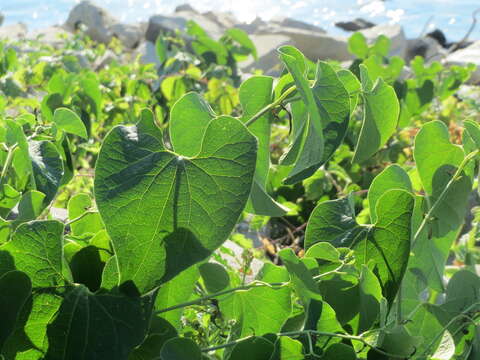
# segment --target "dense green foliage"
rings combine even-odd
[[[454,96],[473,68],[445,67],[436,62],[427,66],[419,56],[410,63],[411,73],[405,77],[404,60],[388,56],[389,40],[382,36],[370,46],[359,32],[350,38],[349,49],[358,57],[348,70],[333,62],[313,63],[291,45],[279,48],[279,57],[284,69],[278,78],[255,74],[241,83],[238,62],[256,56],[255,46],[241,29],[228,30],[218,42],[210,38],[196,23],[189,23],[187,40],[179,34],[161,34],[155,46],[161,67],[142,65],[114,42],[107,47],[92,43],[79,33],[59,50],[36,41],[0,45],[0,64],[0,359],[109,359],[124,360],[231,359],[287,360],[302,359],[363,359],[474,360],[480,357],[480,282],[475,266],[478,261],[479,216],[470,205],[476,194],[480,145],[479,102]],[[271,238],[263,238],[268,257],[258,253],[236,227],[243,220],[254,230],[269,226]],[[107,50],[125,58],[90,71],[79,62],[80,50],[91,64],[97,64]],[[231,238],[244,248],[240,257],[224,243]],[[67,219],[58,219],[59,208],[66,209]],[[26,44],[34,51],[21,51]]]

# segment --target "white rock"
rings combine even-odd
[[[21,23],[11,25],[3,26],[0,29],[0,39],[8,39],[13,41],[21,39],[25,37],[27,33],[27,27],[25,24]]]
[[[88,0],[84,0],[72,9],[65,24],[68,29],[72,31],[76,30],[80,24],[84,24],[87,28],[86,32],[93,40],[104,43],[107,43],[111,40],[112,34],[109,28],[119,22],[105,10],[95,5]]]
[[[314,61],[319,59],[324,60],[331,59],[333,60],[344,61],[352,59],[353,57],[348,51],[348,46],[346,38],[334,36],[320,32],[278,26],[269,24],[269,26],[263,27],[257,31],[257,34],[268,35],[282,35],[288,37],[290,40],[290,44],[296,47],[309,58]]]
[[[446,57],[445,62],[448,65],[456,65],[465,66],[470,63],[476,64],[477,68],[472,74],[471,78],[469,79],[469,83],[476,83],[480,82],[480,41],[477,41],[465,48],[452,53]]]
[[[238,64],[243,71],[248,72],[257,69],[263,70],[266,73],[271,73],[271,70],[276,67],[280,70],[277,48],[284,45],[291,44],[291,39],[284,35],[279,34],[275,35],[269,34],[263,35],[251,35],[250,37],[256,46],[258,57],[257,62],[250,58],[246,61]]]
[[[65,40],[72,37],[72,33],[68,32],[63,28],[59,26],[51,26],[46,28],[34,30],[28,33],[26,37],[29,39],[35,39],[53,46],[58,48],[64,44]]]
[[[102,69],[109,65],[113,62],[119,60],[118,56],[112,51],[111,50],[107,50],[100,58],[96,59],[95,63],[93,64],[93,68],[97,71]]]
[[[245,249],[231,240],[227,240],[222,246],[230,250],[234,255],[234,256],[224,253],[219,249],[215,252],[224,259],[223,260],[227,261],[230,266],[235,269],[241,270],[241,264],[243,263],[243,259],[242,255]],[[254,258],[250,266],[251,273],[246,276],[247,283],[253,281],[258,273],[262,268],[264,263],[258,259]]]
[[[139,26],[120,23],[112,25],[109,29],[113,37],[117,37],[121,41],[124,46],[128,48],[133,49],[139,46],[139,45],[142,40],[143,34],[141,29]]]
[[[405,58],[407,50],[407,41],[402,27],[398,24],[392,25],[386,24],[382,24],[361,31],[366,38],[369,43],[374,43],[379,35],[384,35],[389,38],[391,42],[390,51],[389,56],[399,56]]]
[[[233,17],[232,13],[220,12],[213,11],[209,11],[205,13],[204,12],[203,16],[219,25],[222,30],[228,29],[236,26],[238,23],[237,19]]]
[[[243,30],[249,34],[254,34],[261,28],[267,25],[265,21],[258,17],[257,17],[250,23],[244,23],[236,24],[236,28],[237,27]]]

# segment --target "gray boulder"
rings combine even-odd
[[[295,46],[309,58],[314,61],[319,59],[324,60],[329,59],[341,61],[352,59],[352,55],[348,51],[347,39],[341,37],[333,36],[322,32],[299,29],[300,28],[290,28],[269,24],[268,26],[264,27],[257,31],[257,34],[262,35],[281,35],[290,39],[290,44]]]
[[[426,62],[439,61],[445,56],[446,52],[438,42],[434,39],[430,37],[422,37],[424,38],[412,39],[407,40],[407,45],[406,58],[407,62],[412,60],[416,56],[422,56]]]
[[[245,72],[248,72],[257,69],[263,70],[266,74],[273,75],[281,70],[279,63],[277,48],[284,45],[291,44],[291,39],[287,36],[279,34],[265,34],[263,35],[252,35],[250,36],[257,48],[258,60],[256,61],[250,58],[246,61],[239,64],[240,68]]]
[[[119,22],[105,10],[87,0],[84,0],[72,9],[65,24],[66,28],[74,32],[82,23],[86,28],[86,34],[90,36],[93,40],[98,42],[107,43],[111,40],[112,34],[110,27]]]
[[[4,17],[5,18],[3,13],[0,13],[0,27],[3,23],[4,21]]]
[[[402,27],[397,24],[393,25],[385,24],[381,24],[373,27],[360,32],[367,38],[368,43],[374,43],[379,35],[384,35],[391,40],[390,56],[399,56],[405,58],[407,51],[407,46],[408,46],[406,37]]]
[[[134,48],[138,47],[142,40],[143,36],[143,32],[139,26],[120,23],[118,23],[111,26],[109,30],[112,36],[117,37],[121,41],[123,45],[130,49],[134,49]]]
[[[273,24],[280,26],[285,27],[304,30],[322,33],[326,33],[327,32],[323,29],[315,25],[306,23],[292,18],[284,17],[276,17],[271,20],[270,23]]]
[[[370,28],[376,26],[376,24],[361,18],[357,18],[351,21],[341,22],[339,22],[335,23],[335,26],[342,29],[346,31],[353,32]]]
[[[148,64],[153,63],[157,68],[161,65],[159,60],[156,54],[155,44],[154,43],[149,41],[145,41],[137,48],[136,53],[139,55],[141,55],[140,59],[140,63],[144,64]]]
[[[215,39],[219,39],[224,32],[225,28],[216,22],[211,20],[208,16],[191,11],[182,10],[175,13],[175,15],[168,16],[160,15],[155,15],[150,18],[145,36],[148,41],[155,42],[160,32],[172,32],[179,31],[184,32],[187,28],[187,21],[192,20],[204,29],[208,35]]]

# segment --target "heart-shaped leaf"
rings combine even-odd
[[[203,136],[199,153],[191,158],[166,150],[161,142],[161,131],[151,125],[151,120],[145,119],[135,126],[117,126],[105,138],[96,166],[95,193],[99,210],[113,243],[119,266],[120,284],[131,280],[142,293],[173,277],[183,270],[207,257],[224,242],[232,230],[247,201],[251,189],[256,160],[256,139],[239,120],[225,116],[210,120]]]

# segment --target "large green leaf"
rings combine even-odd
[[[92,206],[92,201],[88,195],[80,193],[73,196],[70,199],[67,207],[69,220],[78,219],[70,225],[73,235],[80,235],[88,233],[94,234],[103,229],[104,227],[99,214],[91,210]],[[88,210],[89,212],[85,214]]]
[[[450,142],[448,129],[442,121],[432,121],[424,125],[415,138],[414,156],[421,181],[427,197],[427,203],[429,208],[436,202],[458,167],[463,161],[465,154],[462,148]],[[462,175],[452,185],[433,214],[435,220],[431,222],[434,236],[440,237],[456,229],[463,223],[468,199],[472,186],[472,168],[467,166]]]
[[[394,298],[404,274],[407,265],[410,249],[411,223],[411,214],[413,210],[414,202],[413,196],[403,190],[388,190],[377,200],[377,220],[374,225],[358,225],[355,220],[353,207],[350,199],[346,198],[328,201],[319,204],[312,213],[306,231],[305,244],[307,248],[318,242],[323,241],[331,242],[335,247],[349,247],[355,250],[355,254],[358,264],[368,264],[372,261],[375,265],[374,272],[379,279],[384,297],[391,302]]]
[[[0,274],[16,269],[24,272],[30,277],[33,288],[44,287],[59,286],[63,284],[64,278],[62,274],[63,248],[63,235],[64,227],[62,223],[52,220],[46,221],[35,221],[23,224],[19,226],[13,235],[13,239],[0,247]]]
[[[74,359],[82,360],[101,359],[111,359],[126,360],[133,348],[142,342],[148,330],[153,302],[152,293],[141,298],[127,296],[119,294],[105,293],[93,294],[84,285],[76,285],[72,287],[63,287],[55,289],[43,289],[34,293],[32,298],[24,308],[19,318],[18,325],[14,333],[8,338],[4,348],[4,355],[7,360],[14,359],[34,360],[38,359],[57,359],[61,360]]]
[[[360,69],[363,91],[363,104],[364,108],[363,113],[363,121],[355,150],[353,161],[360,163],[364,162],[377,152],[385,144],[395,131],[397,125],[400,109],[399,103],[393,87],[387,84],[380,78],[372,85],[367,69],[364,65],[360,65]]]
[[[298,92],[300,95],[307,111],[302,120],[302,124],[298,128],[300,129],[289,152],[294,152],[295,164],[292,170],[284,181],[287,184],[292,184],[300,181],[310,176],[322,165],[324,157],[324,139],[322,129],[322,124],[319,111],[316,104],[312,90],[304,74],[306,65],[304,56],[300,51],[291,46],[282,46],[279,50],[280,54],[280,58],[292,75]]]
[[[160,360],[184,360],[188,359],[195,360],[201,360],[201,350],[193,340],[186,338],[181,338],[177,337],[166,341],[162,348],[160,352]]]
[[[246,210],[255,214],[271,216],[283,216],[288,210],[269,196],[266,189],[266,185],[270,166],[270,138],[272,117],[270,113],[266,113],[249,126],[249,130],[256,136],[258,141],[257,160],[253,186],[252,191]],[[253,76],[242,83],[239,92],[239,99],[242,106],[243,112],[241,119],[244,122],[248,121],[251,117],[268,105],[273,101],[273,78],[264,76]]]
[[[113,243],[118,261],[121,284],[132,280],[142,293],[171,278],[188,267],[204,259],[226,240],[245,205],[251,189],[256,160],[256,140],[239,120],[224,116],[213,119],[206,129],[200,153],[191,159],[164,149],[159,130],[150,126],[143,121],[135,126],[119,126],[114,128],[105,139],[96,165],[95,192],[99,210]]]
[[[0,277],[0,316],[1,320],[0,333],[0,354],[5,341],[13,330],[14,330],[16,321],[21,309],[31,293],[31,282],[27,275],[19,271],[10,271]]]
[[[242,359],[261,360],[270,359],[270,358],[274,352],[274,344],[265,338],[258,336],[253,336],[240,342],[234,346],[227,360],[244,360]]]

